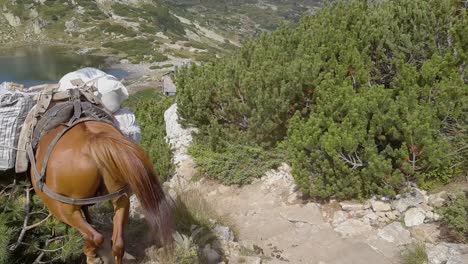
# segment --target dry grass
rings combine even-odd
[[[217,225],[225,225],[226,221],[216,213],[203,197],[201,193],[195,190],[181,191],[177,192],[177,196],[174,200],[174,219],[176,230],[174,236],[175,242],[175,248],[173,252],[168,254],[162,250],[154,247],[147,250],[147,257],[144,263],[151,263],[152,260],[157,260],[163,263],[174,264],[188,264],[207,263],[202,250],[208,245],[220,254],[222,261],[224,257],[224,253],[216,236],[211,230]]]
[[[408,246],[405,250],[402,255],[402,264],[423,264],[427,263],[428,259],[425,246],[424,244],[415,244]]]

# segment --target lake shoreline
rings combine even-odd
[[[0,50],[0,66],[2,66],[3,77],[0,73],[0,82],[6,81],[23,83],[26,86],[35,85],[39,83],[44,83],[57,82],[64,75],[69,72],[86,67],[92,67],[100,69],[125,81],[135,81],[140,78],[147,75],[152,75],[156,72],[150,69],[150,63],[132,64],[127,60],[113,54],[107,54],[101,50],[93,48],[85,48],[72,45],[45,42],[35,43],[26,43],[22,42],[4,46]],[[41,72],[40,68],[55,67],[55,73],[45,77],[36,76],[37,72]],[[69,64],[65,59],[74,59]],[[63,70],[64,66],[68,66],[69,70]],[[54,62],[54,57],[56,57],[59,62]],[[56,63],[62,63],[59,65],[53,65]],[[83,67],[78,65],[83,63]],[[31,81],[36,82],[32,85]],[[3,58],[3,66],[1,61]],[[19,71],[21,73],[14,73]]]

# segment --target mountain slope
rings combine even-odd
[[[304,10],[310,10],[306,5],[290,4],[297,1],[198,1],[121,0],[117,1],[104,0],[92,1],[67,0],[0,0],[0,8],[4,11],[0,15],[0,44],[39,42],[69,44],[82,48],[85,52],[94,49],[94,53],[113,54],[128,58],[131,62],[152,61],[163,61],[169,56],[203,61],[239,46],[246,37],[255,35],[259,32],[277,27],[281,18],[296,20]],[[314,3],[316,1],[300,1]],[[292,5],[296,8],[288,9]]]

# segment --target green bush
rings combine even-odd
[[[152,62],[160,62],[168,60],[168,57],[165,55],[159,52],[154,52],[152,55]]]
[[[65,2],[67,1],[57,0],[53,0],[51,1],[46,1],[43,6],[42,4],[38,7],[38,11],[41,16],[46,19],[56,21],[66,16],[67,16],[68,13],[72,12],[72,8]]]
[[[454,200],[446,207],[440,209],[439,212],[442,216],[442,222],[448,226],[455,234],[460,241],[465,243],[468,242],[468,191],[466,194],[460,195]]]
[[[206,132],[220,125],[226,141],[240,136],[247,145],[260,146],[268,150],[285,141],[296,180],[306,194],[316,197],[359,198],[374,195],[393,195],[401,189],[406,181],[419,181],[430,187],[437,183],[450,181],[467,162],[460,153],[461,130],[453,132],[454,123],[462,127],[467,124],[468,100],[468,81],[463,69],[468,57],[468,11],[459,1],[443,0],[428,0],[364,1],[332,1],[314,16],[304,18],[297,26],[283,25],[279,30],[248,43],[233,55],[199,66],[194,65],[180,70],[176,77],[178,92],[177,100],[182,118]]]
[[[99,27],[102,31],[111,33],[120,34],[131,37],[135,37],[136,36],[136,32],[135,32],[131,29],[118,24],[112,24],[108,22],[104,22],[99,25]]]
[[[149,57],[155,57],[161,59],[165,56],[154,50],[154,46],[151,41],[143,39],[130,39],[132,40],[118,41],[113,41],[104,43],[102,47],[111,48],[120,51],[126,54],[129,59],[134,63],[138,63],[141,61],[143,61],[145,56]]]
[[[164,112],[168,109],[173,102],[173,99],[169,97],[162,97],[159,92],[153,89],[148,89],[131,96],[125,105],[134,110],[136,117],[141,127],[142,135],[142,140],[140,144],[152,160],[155,167],[162,181],[168,180],[173,174],[174,170],[174,166],[172,162],[172,154],[170,146],[167,143],[165,139],[166,134],[165,131]]]

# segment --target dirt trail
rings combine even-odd
[[[204,181],[198,186],[208,202],[218,214],[230,220],[235,227],[239,241],[243,243],[256,245],[262,249],[265,256],[270,258],[263,262],[270,263],[283,263],[338,264],[379,263],[383,264],[398,263],[398,254],[399,250],[397,246],[384,241],[379,241],[381,250],[375,250],[369,243],[374,242],[370,239],[377,231],[371,231],[346,238],[334,230],[333,226],[324,219],[320,205],[313,203],[302,204],[297,201],[290,203],[286,201],[288,190],[278,187],[268,188],[263,180],[251,185],[240,188],[223,186],[209,181]],[[235,262],[235,257],[231,258]]]

